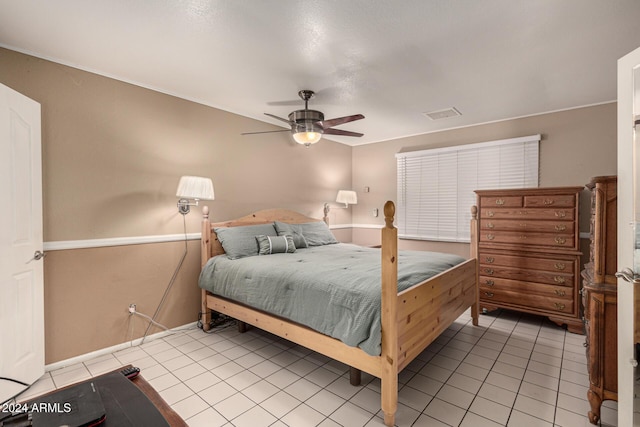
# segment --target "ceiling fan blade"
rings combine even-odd
[[[283,130],[267,131],[249,132],[241,133],[241,135],[245,135],[260,134],[268,133],[285,132],[291,132],[291,130],[289,129],[281,129]]]
[[[365,118],[362,114],[357,114],[355,115],[348,116],[326,120],[319,123],[325,130],[325,131],[330,128],[338,125],[358,120]]]
[[[291,124],[291,122],[287,119],[279,117],[269,113],[263,113],[268,116],[284,122],[288,124]]]
[[[325,129],[323,133],[327,135],[335,135],[344,136],[359,137],[364,136],[362,135],[364,134],[355,132],[338,129],[334,129],[330,128],[329,129]]]

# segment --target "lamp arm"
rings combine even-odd
[[[180,213],[184,215],[188,214],[190,211],[190,206],[199,206],[199,199],[194,199],[194,202],[191,202],[191,200],[185,198],[181,198],[177,203],[177,205],[179,212]]]

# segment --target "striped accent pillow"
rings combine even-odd
[[[255,237],[259,246],[259,255],[267,255],[277,253],[292,253],[296,251],[292,236],[288,235],[280,236],[275,236],[259,235]]]

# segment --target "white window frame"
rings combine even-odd
[[[397,153],[397,201],[396,218],[399,238],[409,239],[457,242],[470,242],[469,226],[471,217],[470,209],[476,202],[475,190],[539,187],[539,143],[542,136],[538,135],[418,151]]]

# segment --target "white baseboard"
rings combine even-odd
[[[109,354],[128,348],[140,345],[142,342],[142,337],[134,340],[98,350],[50,364],[45,365],[45,372],[56,370],[61,368],[90,360],[103,355]],[[189,329],[198,324],[194,322],[171,329],[167,331],[163,331],[150,335],[145,338],[145,343],[173,334],[181,330]]]

